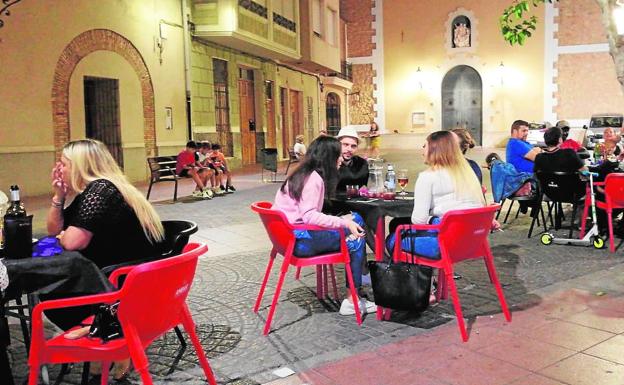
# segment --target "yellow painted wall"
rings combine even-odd
[[[384,82],[386,121],[386,131],[426,133],[441,129],[441,86],[444,75],[456,65],[464,64],[474,67],[483,79],[483,142],[485,146],[498,144],[508,136],[511,123],[516,119],[541,120],[543,115],[544,27],[540,26],[532,38],[527,41],[523,47],[510,47],[502,38],[499,30],[498,19],[502,11],[510,2],[506,0],[479,0],[471,1],[449,0],[424,1],[395,0],[384,2],[383,14],[384,58]],[[473,52],[455,53],[447,51],[447,19],[459,8],[463,8],[473,14]],[[412,128],[411,112],[424,111],[426,115],[426,126]],[[543,6],[535,12],[540,21],[544,19]],[[417,67],[421,67],[421,73],[417,74]],[[504,62],[504,71],[499,65]]]
[[[11,7],[11,16],[3,18],[5,24],[0,33],[0,101],[0,189],[6,190],[10,184],[19,183],[26,195],[35,195],[49,192],[49,171],[54,164],[51,93],[53,76],[58,59],[64,49],[77,35],[95,28],[112,30],[130,40],[142,56],[152,77],[155,99],[157,146],[162,147],[183,145],[187,135],[185,105],[184,60],[181,28],[166,26],[167,41],[163,41],[162,64],[154,39],[159,36],[159,21],[164,20],[181,25],[182,20],[179,0],[99,0],[50,2],[44,1],[21,2]],[[70,110],[71,138],[84,136],[84,105],[79,92],[84,75],[120,78],[120,109],[127,171],[132,180],[146,179],[145,151],[140,147],[143,142],[142,108],[137,100],[137,78],[130,66],[118,54],[107,52],[94,52],[79,63],[71,79]],[[173,108],[173,130],[165,131],[164,106]]]

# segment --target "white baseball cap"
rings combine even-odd
[[[336,137],[339,141],[342,137],[351,137],[359,141],[359,137],[357,132],[355,128],[352,126],[348,125],[341,128],[339,132]]]

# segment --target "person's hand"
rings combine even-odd
[[[364,236],[365,236],[365,232],[363,228],[355,222],[351,220],[347,220],[347,222],[346,226],[349,230],[351,234],[350,236],[355,236],[356,238],[360,238]]]
[[[501,224],[495,219],[493,219],[491,225],[491,230],[492,232],[497,231],[502,231],[501,226]]]
[[[64,183],[62,171],[62,166],[60,162],[57,162],[51,173],[52,185],[54,193],[54,197],[58,200],[64,200],[67,193],[67,185]]]

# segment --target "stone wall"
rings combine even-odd
[[[373,82],[375,75],[372,64],[363,64],[361,65],[353,65],[353,81],[354,87],[351,92],[359,92],[358,98],[351,97],[349,100],[349,106],[350,120],[351,124],[368,124],[373,121],[376,116],[376,113],[373,108],[375,101],[373,94],[374,87]]]
[[[571,45],[605,43],[607,42],[605,31],[601,19],[602,17],[600,8],[595,0],[576,0],[572,1],[566,1],[558,3],[559,15],[554,21],[560,25],[556,34],[560,46]]]
[[[347,33],[348,37],[347,52],[347,57],[370,57],[375,46],[372,39],[375,33],[372,26],[374,19],[371,11],[374,4],[374,0],[343,0],[341,3],[341,11],[345,20],[347,20]]]

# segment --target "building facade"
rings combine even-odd
[[[383,0],[343,0],[348,38],[347,60],[353,64],[353,92],[360,91],[360,99],[350,101],[351,121],[361,123],[375,119],[386,133],[411,133],[420,138],[435,130],[468,127],[479,143],[485,146],[501,145],[509,135],[509,127],[514,120],[545,121],[568,120],[577,127],[586,124],[593,113],[623,112],[624,98],[609,51],[599,7],[595,0],[562,1],[532,10],[539,20],[537,30],[523,46],[511,46],[502,39],[498,23],[499,16],[512,1],[498,0],[489,2],[452,0],[433,1]]]
[[[0,15],[0,77],[4,85],[0,89],[0,120],[0,187],[18,183],[27,196],[49,193],[50,172],[66,141],[89,137],[105,141],[131,181],[144,181],[148,176],[146,156],[177,154],[189,139],[220,142],[233,167],[260,162],[263,147],[277,148],[280,159],[286,159],[296,135],[303,134],[309,143],[327,123],[326,99],[330,98],[332,126],[336,129],[347,123],[346,94],[352,83],[343,79],[341,62],[346,60],[344,26],[338,0],[189,0],[104,0],[96,2],[77,0],[64,2],[16,2],[11,4],[10,15]]]

